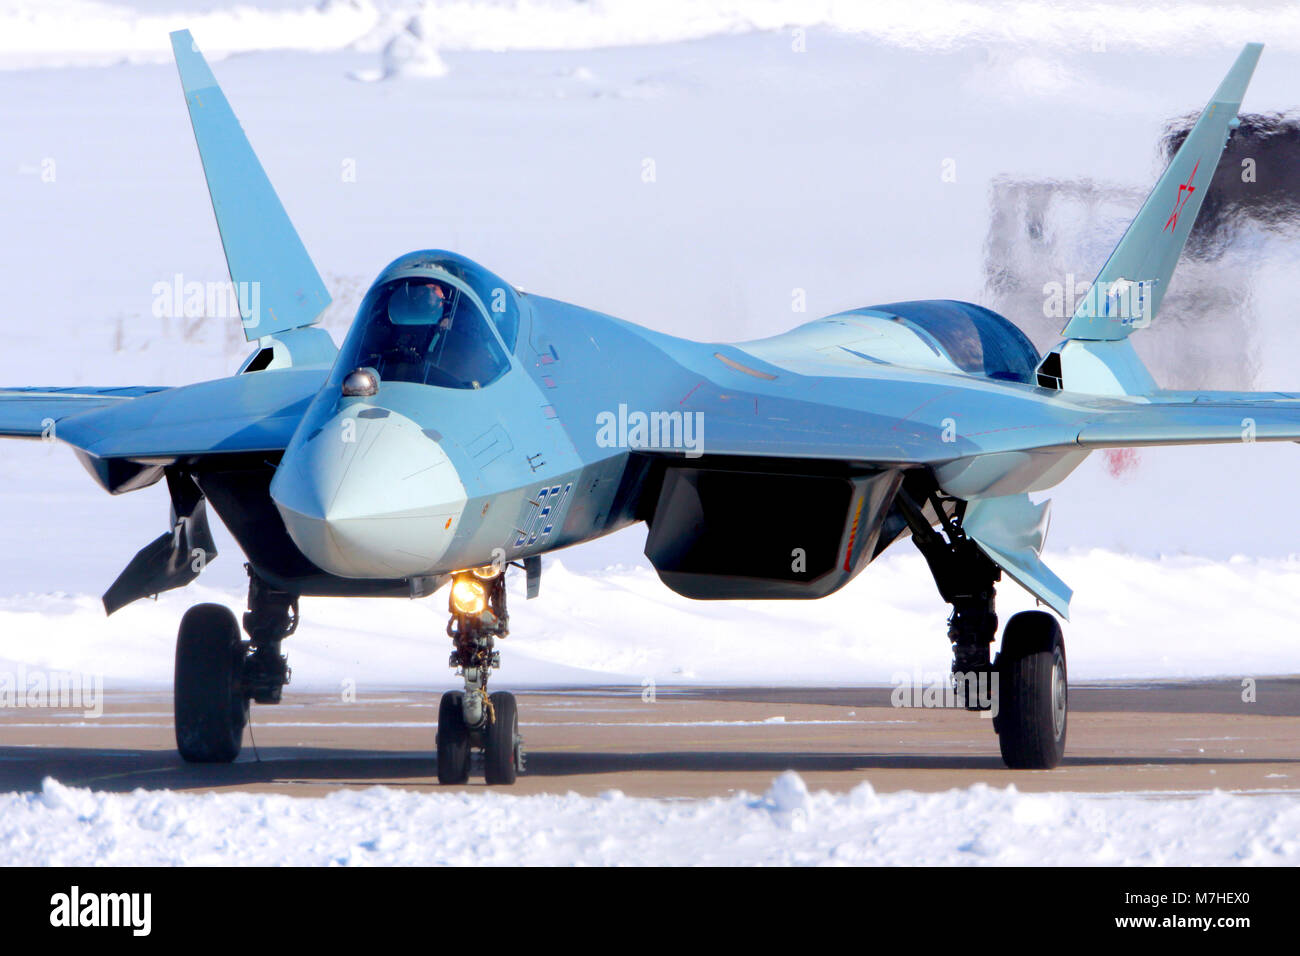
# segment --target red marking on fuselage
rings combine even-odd
[[[846,551],[844,566],[844,571],[848,573],[851,569],[851,561],[856,535],[860,521],[865,497],[865,493],[859,498],[854,518]]]

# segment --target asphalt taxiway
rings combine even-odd
[[[718,796],[742,790],[762,793],[777,773],[792,768],[814,789],[845,791],[867,780],[877,791],[937,791],[981,783],[1024,790],[1198,792],[1216,789],[1246,792],[1300,791],[1300,677],[1258,680],[1253,701],[1244,700],[1240,681],[1073,685],[1066,761],[1055,771],[1010,771],[1002,766],[989,720],[960,710],[893,707],[890,686],[818,688],[658,688],[651,702],[639,686],[517,691],[528,753],[526,770],[510,793],[618,791],[634,796]],[[73,709],[0,709],[0,791],[32,791],[49,775],[68,785],[111,791],[144,789],[272,791],[313,797],[340,788],[383,786],[437,790],[433,750],[438,694],[430,692],[361,692],[353,702],[320,693],[295,693],[291,686],[280,706],[255,706],[243,753],[233,765],[185,765],[174,752],[169,691],[107,692],[99,717]],[[467,786],[482,789],[481,776]]]

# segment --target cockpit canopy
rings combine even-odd
[[[881,314],[914,330],[931,350],[944,356],[962,371],[994,379],[1034,384],[1040,356],[1029,338],[1008,319],[982,306],[956,300],[918,300],[875,306],[860,311],[866,314]]]
[[[412,253],[397,260],[384,271],[363,300],[355,322],[339,354],[334,377],[339,379],[360,366],[374,368],[382,381],[467,389],[484,387],[502,376],[510,367],[508,351],[518,333],[518,305],[512,288],[464,258],[448,253]]]

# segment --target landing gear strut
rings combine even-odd
[[[449,663],[464,679],[464,690],[445,692],[440,703],[437,742],[439,783],[464,784],[469,778],[472,750],[482,749],[484,777],[488,784],[512,784],[524,767],[523,741],[518,732],[517,707],[514,696],[507,692],[487,693],[489,673],[500,665],[499,651],[494,650],[495,639],[508,636],[508,619],[504,570],[490,566],[454,574],[449,599],[451,618],[446,629],[454,644]]]
[[[283,686],[289,683],[291,672],[285,656],[280,653],[280,642],[295,632],[299,621],[297,595],[274,588],[256,575],[250,566],[246,566],[249,574],[248,610],[243,614],[243,625],[250,638],[250,652],[243,666],[243,683],[246,694],[259,705],[280,703]]]
[[[951,513],[935,488],[927,496],[943,532],[934,530],[920,505],[903,489],[896,498],[917,546],[928,563],[943,599],[952,606],[948,634],[953,650],[953,682],[958,700],[969,710],[991,710],[1002,756],[1008,767],[1020,769],[1051,769],[1060,764],[1064,753],[1068,696],[1064,641],[1057,619],[1044,611],[1020,612],[1007,622],[998,659],[990,660],[990,649],[997,632],[996,585],[1002,572],[960,528],[966,502],[957,500]]]
[[[191,608],[181,620],[176,647],[174,686],[174,718],[178,751],[186,762],[229,763],[241,753],[243,730],[248,722],[250,702],[278,703],[291,674],[286,658],[280,654],[280,642],[295,631],[298,620],[298,596],[271,587],[248,567],[250,577],[248,607],[242,622],[251,640],[243,642],[235,615],[223,605],[203,604]]]

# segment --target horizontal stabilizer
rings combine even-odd
[[[238,294],[245,335],[248,341],[316,323],[332,299],[222,91],[188,30],[171,33],[174,53],[232,281]]]

